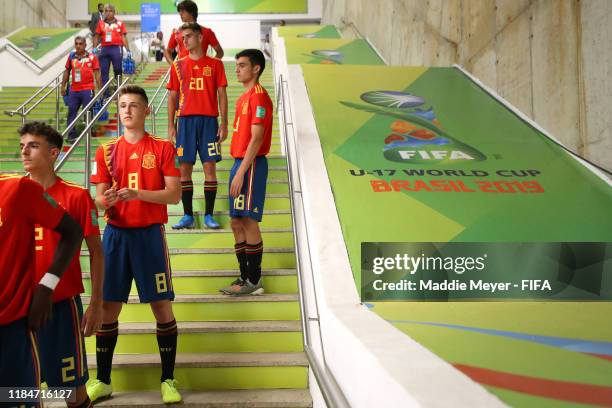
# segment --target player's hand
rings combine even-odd
[[[82,321],[83,333],[86,338],[97,332],[100,328],[102,324],[103,320],[103,310],[101,301],[96,303],[91,303],[85,312],[83,316]]]
[[[134,189],[124,188],[117,191],[117,194],[119,198],[119,200],[124,201],[128,201],[133,200],[138,198],[138,191]]]
[[[176,128],[173,126],[172,126],[168,128],[168,140],[172,142],[174,144],[176,144]]]
[[[221,143],[227,139],[228,133],[228,128],[226,123],[225,125],[223,125],[219,126],[218,133],[217,131],[218,142]]]
[[[28,325],[31,330],[36,330],[43,326],[47,322],[51,315],[52,309],[52,290],[44,285],[38,284],[34,290],[28,314]]]
[[[109,208],[113,206],[119,201],[119,197],[117,193],[117,191],[115,187],[111,187],[113,188],[110,188],[104,192],[104,196],[106,203],[106,207]]]
[[[239,196],[241,192],[243,184],[244,179],[244,175],[239,172],[237,172],[234,177],[230,186],[230,195],[233,199]]]
[[[61,94],[62,96],[66,96],[66,89],[64,88],[61,89]]]

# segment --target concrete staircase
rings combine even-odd
[[[224,160],[218,163],[219,191],[214,213],[223,230],[203,230],[203,175],[201,167],[194,172],[194,207],[197,217],[197,228],[192,230],[173,231],[168,224],[166,232],[173,272],[173,282],[176,298],[173,307],[179,326],[179,341],[175,374],[186,405],[224,407],[309,407],[313,404],[308,389],[308,365],[303,349],[293,236],[285,159],[281,154],[278,126],[275,122],[272,148],[269,157],[270,170],[267,191],[265,215],[261,224],[265,248],[262,267],[266,295],[250,297],[231,297],[219,294],[218,289],[230,283],[238,274],[229,221],[227,196],[229,171],[233,162],[228,154],[229,140],[224,145]],[[131,296],[120,317],[120,333],[113,365],[112,382],[115,390],[114,397],[96,405],[117,407],[162,406],[159,390],[160,361],[156,343],[154,318],[148,305],[139,304],[134,287]],[[164,63],[150,63],[136,79],[135,83],[143,86],[151,98],[168,66]],[[23,171],[17,155],[18,139],[7,137],[8,143],[0,146],[0,172]],[[80,146],[63,168],[61,176],[67,180],[82,184],[84,180],[83,163],[84,147]],[[232,62],[227,65],[230,128],[234,113],[235,100],[244,92],[242,86],[235,81]],[[83,247],[81,258],[86,290],[82,300],[85,305],[89,300],[90,286],[87,250]],[[100,127],[99,137],[92,139],[95,146],[116,135],[116,121]],[[95,377],[95,341],[93,337],[86,340],[90,377]],[[157,136],[166,137],[167,115],[165,105],[158,115]],[[182,214],[182,205],[169,206],[169,225],[176,223]],[[261,79],[273,98],[273,76],[268,68]],[[105,227],[104,219],[100,219],[101,229]]]

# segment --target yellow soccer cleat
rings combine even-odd
[[[112,394],[113,390],[112,386],[101,381],[97,379],[93,379],[86,386],[87,393],[91,402],[93,402],[102,398],[108,397]]]
[[[181,402],[182,398],[176,387],[177,383],[176,379],[168,379],[161,383],[161,389],[162,399],[165,404],[168,404]]]

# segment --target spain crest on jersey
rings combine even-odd
[[[212,74],[211,67],[209,66],[205,66],[203,70],[203,75],[206,76],[211,76]]]
[[[155,155],[150,152],[144,155],[143,156],[142,167],[146,169],[151,169],[155,168]]]

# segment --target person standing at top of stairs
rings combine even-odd
[[[264,293],[261,275],[261,266],[263,250],[263,243],[259,224],[263,216],[268,169],[267,156],[271,145],[273,118],[273,105],[268,93],[259,83],[259,79],[265,68],[265,58],[262,52],[256,49],[247,49],[236,54],[236,72],[238,80],[247,91],[236,101],[234,124],[230,152],[235,161],[230,173],[229,186],[229,211],[231,218],[231,226],[235,239],[235,249],[241,274],[230,286],[220,289],[221,293],[233,295],[260,295]]]
[[[101,90],[100,68],[98,58],[92,53],[86,52],[86,41],[84,37],[78,36],[75,39],[75,51],[70,53],[67,60],[64,73],[62,78],[61,91],[62,96],[66,96],[66,88],[69,76],[72,72],[71,87],[68,97],[68,126],[76,118],[79,108],[87,106],[93,97],[96,87]],[[76,127],[69,132],[66,142],[71,143],[76,139]]]
[[[98,212],[88,190],[80,186],[65,181],[54,172],[54,165],[62,148],[62,137],[52,126],[39,122],[26,123],[19,131],[24,170],[30,173],[30,178],[42,186],[45,191],[78,222],[82,230],[91,258],[92,298],[84,315],[80,294],[85,292],[78,252],[74,255],[68,269],[59,282],[53,293],[53,318],[40,328],[37,333],[39,344],[43,379],[49,387],[74,388],[76,396],[72,401],[66,400],[68,407],[88,408],[90,404],[85,385],[89,378],[85,348],[84,336],[90,336],[98,330],[102,322],[102,287],[104,267],[102,249],[98,224]],[[53,261],[58,246],[59,236],[51,230],[38,226],[35,230],[35,239],[36,281],[42,279]]]
[[[122,74],[122,53],[124,45],[130,58],[131,54],[127,37],[127,32],[124,23],[115,18],[115,7],[111,4],[106,4],[104,8],[105,18],[99,21],[93,41],[94,50],[99,54],[102,83],[106,84],[109,78],[110,63],[112,62],[114,77]],[[106,90],[105,96],[110,95],[110,91]]]
[[[188,56],[189,52],[186,48],[183,39],[181,28],[173,30],[164,53],[167,62],[172,65],[174,59],[172,55],[172,50],[178,49],[178,58],[182,58]],[[217,59],[222,59],[225,54],[214,32],[208,28],[200,25],[202,36],[201,46],[203,55],[207,55],[208,47],[211,46],[215,51]],[[177,6],[177,10],[183,23],[193,23],[197,22],[198,12],[198,6],[194,1],[188,0],[183,0]]]
[[[169,256],[165,237],[164,224],[168,222],[167,204],[176,204],[180,201],[179,171],[173,145],[167,141],[148,134],[145,130],[145,119],[149,112],[147,94],[141,87],[129,85],[119,91],[119,116],[125,127],[125,134],[100,146],[96,152],[95,165],[91,180],[96,186],[96,203],[105,210],[107,225],[104,231],[103,244],[105,256],[105,277],[103,287],[103,326],[96,336],[97,379],[88,384],[87,391],[91,401],[112,395],[111,376],[112,359],[118,336],[118,320],[123,304],[127,303],[133,279],[135,281],[141,303],[149,303],[157,323],[157,339],[162,366],[161,385],[162,400],[167,404],[181,401],[174,377],[178,331],[171,303],[174,298]]]
[[[221,143],[227,138],[228,124],[227,81],[223,64],[220,60],[203,55],[201,44],[203,37],[200,26],[196,23],[185,23],[181,28],[182,36],[189,55],[176,60],[171,67],[170,78],[167,88],[170,90],[168,100],[168,137],[171,142],[176,141],[176,152],[180,162],[182,197],[184,216],[171,228],[176,229],[193,228],[195,224],[193,213],[193,187],[192,174],[197,152],[202,163],[205,176],[204,188],[205,204],[205,215],[204,222],[207,228],[216,229],[221,227],[213,217],[214,206],[217,190],[216,162],[221,161]],[[178,124],[174,127],[175,115],[178,116]],[[221,114],[220,126],[216,119]]]

